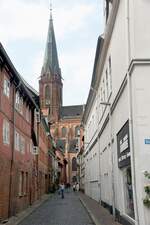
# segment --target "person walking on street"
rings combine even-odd
[[[74,193],[76,190],[76,186],[77,185],[73,184],[73,189]]]
[[[79,187],[79,183],[77,183],[76,185],[76,189],[78,192],[80,188]]]
[[[61,195],[62,200],[64,197],[64,187],[65,189],[64,183],[61,183],[60,187]]]

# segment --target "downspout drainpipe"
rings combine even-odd
[[[132,87],[131,78],[128,70],[127,73],[128,89],[129,107],[129,133],[130,137],[131,153],[131,162],[132,176],[133,194],[135,206],[134,207],[135,211],[135,215],[136,225],[140,225],[139,220],[138,207],[137,196],[136,179],[135,159],[135,152],[134,143],[133,126],[133,120],[132,103],[132,93],[131,89]],[[130,9],[129,0],[127,0],[127,37],[128,51],[127,58],[128,56],[128,61],[127,62],[129,67],[131,60],[131,43],[130,36],[131,38],[130,29]]]
[[[12,104],[13,114],[12,125],[13,129],[13,133],[12,138],[13,136],[12,143],[12,151],[11,158],[10,173],[9,191],[9,199],[8,214],[9,218],[12,214],[12,189],[13,173],[14,157],[15,147],[15,142],[14,144],[15,140],[15,90],[17,91],[18,87],[19,89],[20,83],[20,81],[17,87],[16,86],[16,90],[15,87],[15,85],[14,85],[12,80],[13,95],[12,97],[13,101]]]

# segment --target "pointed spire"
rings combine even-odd
[[[53,74],[61,75],[60,72],[58,57],[57,50],[56,42],[55,38],[55,34],[53,25],[52,12],[52,3],[50,3],[50,15],[49,26],[48,30],[47,41],[45,51],[44,61],[42,71],[42,75],[45,74]]]
[[[50,20],[52,20],[52,1],[50,1]]]

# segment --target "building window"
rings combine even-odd
[[[80,135],[80,126],[76,126],[75,129],[75,137],[81,136]]]
[[[15,133],[15,149],[19,151],[19,138],[20,140],[19,134],[16,130]]]
[[[21,97],[19,92],[16,92],[16,96],[15,107],[17,110],[18,111],[22,114],[23,112],[23,98]]]
[[[23,136],[21,136],[16,130],[15,135],[15,149],[21,152],[21,153],[25,153],[25,140]]]
[[[24,173],[22,170],[19,174],[19,195],[20,197],[23,196],[24,192]]]
[[[5,94],[8,98],[10,95],[10,81],[6,78],[4,78],[4,86],[3,90],[4,96]]]
[[[106,89],[107,99],[108,101],[109,95],[109,89],[108,76],[108,70],[106,68]]]
[[[62,129],[62,137],[66,137],[67,131],[67,130],[64,126]]]
[[[28,172],[26,172],[26,181],[25,185],[26,195],[28,192]]]
[[[112,68],[111,55],[109,58],[109,90],[111,94],[112,91]]]
[[[45,87],[45,103],[46,105],[50,105],[50,87],[51,86],[47,85]]]
[[[106,99],[105,90],[105,80],[103,78],[103,99],[104,103]]]
[[[10,126],[8,121],[4,119],[3,122],[3,143],[5,144],[9,144],[10,142]]]
[[[20,135],[20,144],[19,142],[20,146],[20,151],[21,153],[25,153],[25,141],[24,137]]]
[[[75,157],[73,158],[72,159],[72,171],[77,171],[77,161]]]

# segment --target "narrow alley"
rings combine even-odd
[[[61,200],[61,196],[57,194],[51,197],[45,202],[37,209],[18,225],[92,225],[93,223],[90,218],[85,208],[83,207],[81,202],[80,202],[78,194],[70,192],[71,193],[65,193],[65,198]]]

